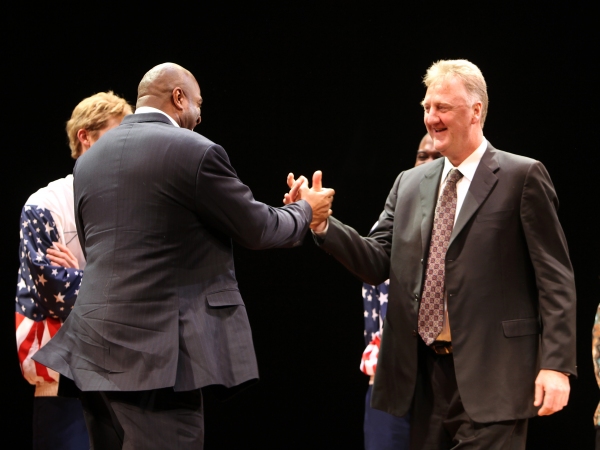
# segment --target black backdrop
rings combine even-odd
[[[574,2],[545,2],[542,7],[522,3],[517,7],[431,1],[418,6],[343,2],[253,2],[235,3],[198,1],[156,4],[129,1],[128,6],[106,3],[34,6],[25,2],[3,6],[2,31],[4,145],[3,174],[5,211],[2,292],[6,301],[1,326],[5,365],[4,406],[11,418],[2,425],[24,438],[22,448],[29,448],[32,390],[21,377],[15,353],[13,307],[17,267],[18,219],[23,203],[32,192],[73,170],[63,126],[76,102],[96,92],[111,89],[135,104],[137,83],[150,67],[166,61],[177,62],[195,73],[204,96],[203,120],[197,131],[225,147],[241,179],[252,188],[256,198],[272,205],[280,205],[288,171],[310,175],[315,169],[323,169],[325,185],[337,189],[333,214],[365,234],[376,219],[397,173],[412,166],[416,147],[424,131],[420,101],[425,93],[420,79],[433,60],[465,57],[478,65],[486,78],[491,102],[484,135],[498,148],[541,160],[548,167],[561,201],[560,215],[570,246],[578,288],[578,343],[579,379],[573,381],[570,405],[556,416],[530,421],[529,449],[592,449],[593,435],[592,414],[600,396],[592,372],[590,334],[599,297],[595,199],[599,157],[595,148],[597,51],[598,37],[591,9]],[[236,247],[236,271],[252,325],[262,382],[226,403],[208,397],[206,403],[207,449],[273,448],[282,449],[361,448],[363,403],[368,379],[357,370],[363,346],[360,283],[307,239],[303,248],[257,252]]]

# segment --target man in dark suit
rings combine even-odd
[[[377,226],[366,239],[333,217],[314,227],[319,245],[365,282],[375,285],[390,277],[389,302],[372,397],[372,406],[398,416],[411,412],[411,449],[525,449],[527,418],[557,412],[567,404],[569,393],[569,375],[576,375],[575,354],[575,286],[566,241],[557,216],[558,201],[550,177],[540,162],[495,149],[484,137],[482,130],[488,103],[485,80],[477,67],[466,60],[438,61],[429,68],[424,80],[428,89],[423,101],[425,125],[443,159],[401,173],[393,186]],[[295,198],[294,189],[285,199]]]
[[[229,388],[245,384],[259,377],[247,315],[236,281],[232,251],[232,239],[246,247],[256,249],[297,246],[301,242],[312,220],[319,222],[329,216],[333,190],[321,189],[319,179],[314,179],[319,191],[301,187],[304,200],[278,209],[255,201],[249,188],[239,180],[223,148],[191,130],[200,123],[202,98],[195,77],[182,67],[168,63],[153,68],[140,81],[136,113],[97,142],[93,149],[79,159],[74,171],[76,225],[88,265],[75,308],[59,333],[35,356],[37,361],[74,380],[79,387],[93,448],[196,449],[203,445],[203,419],[200,387],[217,384]]]

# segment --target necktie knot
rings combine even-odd
[[[447,183],[455,183],[459,181],[462,178],[463,174],[457,169],[451,169],[447,178],[446,184]]]

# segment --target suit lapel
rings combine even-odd
[[[420,184],[421,206],[423,215],[421,225],[422,253],[425,257],[427,251],[432,230],[436,203],[437,203],[437,196],[440,180],[444,165],[444,158],[440,158],[438,163],[430,163],[431,168],[425,175]]]
[[[482,203],[486,199],[497,182],[497,178],[495,173],[499,168],[495,154],[495,150],[488,142],[488,146],[476,170],[472,181],[470,185],[455,225],[453,229],[449,244],[450,247],[454,240],[462,230]]]

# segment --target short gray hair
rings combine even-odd
[[[488,107],[488,101],[487,86],[484,78],[479,68],[468,60],[461,59],[459,60],[440,60],[432,64],[427,71],[423,79],[423,82],[427,88],[434,83],[439,82],[450,76],[461,78],[472,102],[481,101],[482,107],[480,122],[482,129],[486,118]]]

